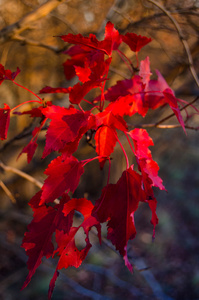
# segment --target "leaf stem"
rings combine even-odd
[[[129,164],[128,157],[124,148],[122,144],[116,134],[115,135],[120,146],[124,154],[126,160],[126,164],[127,170],[129,168]]]
[[[127,133],[125,131],[124,133],[128,141],[130,147],[133,153],[135,154],[135,152],[129,138]]]
[[[22,103],[21,103],[15,107],[11,109],[11,112],[18,108],[19,107],[25,104],[30,103],[37,103],[41,104],[41,102],[36,100],[28,100],[30,101],[26,101]]]
[[[44,185],[39,181],[37,180],[33,177],[28,174],[13,167],[12,167],[5,165],[1,160],[0,162],[0,167],[4,170],[10,172],[11,172],[20,176],[21,177],[22,177],[36,185],[36,186],[40,188]]]
[[[82,160],[81,162],[83,163],[83,167],[88,163],[101,157],[102,156],[97,156],[95,157],[90,159]]]
[[[108,157],[109,162],[109,166],[108,173],[107,186],[109,183],[110,177],[111,163],[110,157]]]
[[[118,49],[117,48],[117,52],[121,58],[128,68],[133,75],[134,73],[133,69],[135,68],[132,69],[132,63],[128,57],[121,51]],[[130,66],[127,64],[126,59],[130,65]],[[126,60],[124,60],[125,57]]]
[[[97,109],[100,111],[100,110],[99,106],[94,105],[93,103],[86,99],[84,99],[82,100],[88,103],[94,107],[92,109],[96,108]]]
[[[14,84],[26,90],[32,94],[40,100],[40,103],[42,103],[42,99],[36,94],[27,88],[21,85],[14,81],[12,81]]]

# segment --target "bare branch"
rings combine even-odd
[[[1,44],[13,39],[13,37],[17,36],[22,32],[31,26],[30,25],[30,24],[44,17],[50,13],[52,11],[59,5],[65,1],[66,3],[66,0],[50,0],[31,12],[27,14],[18,21],[8,26],[3,28],[0,32],[0,44]]]
[[[22,43],[23,44],[25,44],[33,46],[45,48],[52,51],[56,53],[59,53],[65,50],[66,50],[67,47],[62,48],[54,47],[50,45],[45,44],[40,42],[25,38],[25,37],[18,35],[14,35],[12,38],[12,40],[18,41]]]
[[[162,125],[161,124],[159,125],[155,123],[150,123],[152,124],[148,123],[150,124],[134,124],[136,125],[128,124],[129,129],[130,128],[150,128],[154,127],[162,129],[169,129],[179,128],[183,127],[179,124],[176,124]],[[185,128],[188,129],[198,131],[199,129],[199,127],[192,127],[194,126],[185,125]]]
[[[0,161],[0,167],[4,170],[10,172],[11,172],[18,175],[23,178],[24,178],[29,181],[33,183],[35,185],[40,188],[42,188],[43,184],[39,181],[35,179],[35,178],[24,172],[19,170],[16,168],[5,165],[4,163]]]
[[[146,0],[149,2],[153,4],[163,11],[169,18],[171,20],[175,27],[178,33],[180,39],[186,52],[189,64],[189,68],[194,79],[198,87],[199,87],[199,79],[196,72],[193,64],[193,60],[189,46],[187,42],[181,29],[181,28],[178,23],[168,10],[163,6],[157,2],[153,0]]]
[[[13,204],[17,203],[16,202],[16,200],[12,193],[10,191],[3,182],[3,181],[0,180],[0,185],[6,194],[10,199]]]
[[[136,128],[153,127],[165,129],[168,128],[180,128],[181,126],[180,124],[162,125],[161,124],[166,121],[175,116],[175,113],[173,113],[155,123],[147,124],[127,124],[129,128],[133,128],[138,127]],[[193,104],[194,103],[199,99],[199,96],[196,97],[196,98],[189,103],[184,106],[181,109],[180,107],[180,111],[182,111]],[[187,125],[185,125],[185,128],[195,130],[199,130],[199,127],[195,127]]]
[[[176,115],[173,113],[168,116],[164,118],[156,123],[155,122],[155,127],[159,127],[157,126],[164,122],[171,118],[172,117]],[[186,105],[181,108],[180,107],[180,111],[181,111],[192,105],[194,103],[199,99],[199,96],[196,97],[196,98]]]

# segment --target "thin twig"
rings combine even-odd
[[[23,178],[24,178],[29,181],[33,183],[35,185],[40,188],[42,188],[43,184],[39,181],[35,179],[35,178],[24,172],[20,170],[19,170],[16,168],[5,165],[4,163],[0,161],[0,167],[4,170],[10,172],[11,172],[18,175]]]
[[[168,116],[162,119],[156,123],[155,122],[154,127],[159,127],[157,126],[164,122],[171,118],[171,117],[175,116],[175,113],[173,113]],[[199,96],[196,97],[196,98],[189,103],[184,106],[181,108],[180,107],[180,111],[181,111],[192,105],[194,103],[199,99]]]
[[[3,181],[0,180],[0,185],[6,194],[10,199],[13,204],[17,203],[16,202],[16,200],[12,193],[10,191],[3,182]]]
[[[169,129],[180,128],[183,127],[179,124],[175,124],[163,125],[157,125],[154,123],[149,124],[151,123],[147,124],[127,124],[129,128],[150,128],[154,127],[162,129]],[[196,127],[185,125],[185,128],[188,129],[198,131],[199,129],[199,127]]]
[[[136,128],[134,127],[140,128],[149,127],[164,128],[162,129],[171,128],[177,128],[182,126],[180,124],[176,124],[160,125],[164,122],[175,116],[175,113],[173,113],[155,123],[147,124],[127,124],[129,128]],[[199,99],[199,96],[196,97],[196,98],[189,103],[182,107],[180,110],[181,111],[192,105],[194,103]],[[198,130],[199,129],[198,127],[188,126],[190,125],[185,125],[185,128],[194,130]]]
[[[117,69],[111,66],[109,67],[109,71],[114,73],[124,78],[125,79],[129,79],[129,75],[128,77],[127,74],[123,73],[125,72],[120,71]]]
[[[161,10],[167,15],[174,25],[178,33],[180,39],[186,52],[189,64],[189,68],[194,79],[198,87],[199,87],[199,79],[196,72],[193,64],[193,60],[189,46],[187,42],[181,29],[181,28],[178,23],[168,10],[163,6],[157,2],[153,0],[146,0],[149,2],[153,4],[159,8]]]

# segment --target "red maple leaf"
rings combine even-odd
[[[29,164],[30,162],[31,161],[36,150],[38,145],[37,142],[38,135],[41,130],[41,127],[42,129],[44,122],[45,124],[46,119],[41,123],[40,127],[35,127],[35,128],[32,132],[33,139],[32,137],[31,141],[28,144],[28,145],[24,147],[18,156],[18,158],[20,157],[22,153],[27,153],[27,160]]]
[[[109,126],[115,129],[117,129],[123,131],[127,131],[128,128],[126,123],[124,119],[119,115],[114,115],[111,110],[105,109],[102,113],[98,113],[96,116],[95,114],[97,126],[99,127],[102,125]]]
[[[16,72],[12,72],[9,70],[5,70],[4,66],[1,63],[0,66],[0,86],[4,80],[9,80],[13,81],[20,72],[20,70],[18,67]]]
[[[123,42],[127,44],[130,48],[131,50],[135,52],[139,52],[141,49],[143,47],[153,40],[144,36],[138,35],[134,33],[126,33],[125,35],[121,35]]]
[[[184,122],[179,108],[178,105],[178,101],[180,100],[176,98],[173,92],[170,88],[163,90],[163,94],[165,98],[165,102],[167,102],[168,103],[175,114],[185,133],[186,133]]]
[[[71,34],[60,36],[64,41],[73,44],[81,45],[81,48],[87,51],[88,49],[89,48],[97,50],[99,50],[110,56],[112,52],[113,49],[116,50],[121,42],[121,38],[118,32],[114,27],[114,25],[110,22],[108,22],[105,29],[105,39],[102,41],[97,40],[96,36],[94,34],[90,34],[89,37],[84,37],[80,34],[75,35]]]
[[[157,163],[152,159],[151,151],[147,148],[153,145],[153,141],[152,140],[145,129],[139,129],[137,128],[129,132],[129,134],[133,140],[135,148],[135,153],[137,160],[138,165],[142,173],[144,185],[148,196],[153,197],[153,192],[151,187],[154,186],[158,187],[161,191],[166,189],[162,183],[162,179],[158,176],[159,167]]]
[[[44,174],[48,175],[47,179],[46,179],[42,188],[42,194],[40,204],[41,205],[45,203],[51,202],[62,195],[65,191],[69,190],[73,193],[79,184],[79,180],[84,171],[82,163],[78,161],[75,157],[71,156],[64,159],[62,155],[52,160],[48,167],[45,171]]]
[[[117,115],[113,115],[111,111],[106,111],[105,109],[105,111],[96,115],[96,121],[98,128],[98,129],[95,135],[96,147],[96,151],[99,156],[100,167],[103,168],[104,165],[107,159],[112,153],[116,144],[117,140],[117,133],[115,129],[118,129],[122,131],[127,131],[127,127],[126,123],[123,118]]]
[[[140,77],[141,75],[144,85],[145,85],[144,90],[144,96],[143,100],[145,104],[148,108],[156,109],[161,106],[167,104],[171,107],[183,129],[186,134],[184,122],[178,105],[180,101],[180,99],[176,98],[174,93],[173,91],[169,86],[166,81],[158,70],[156,70],[156,73],[158,77],[157,80],[150,80],[150,71],[149,60],[148,58],[141,62],[141,64]]]
[[[89,63],[87,59],[85,59],[83,68],[82,66],[74,66],[75,68],[76,75],[77,75],[80,81],[84,83],[84,82],[89,81],[89,80],[91,73],[91,69],[89,67]]]
[[[82,84],[78,83],[75,85],[74,85],[69,94],[69,99],[72,104],[78,104],[83,100],[84,96],[86,96],[88,92],[94,88],[100,87],[103,80],[103,79],[95,81],[89,80]]]
[[[43,110],[44,115],[51,120],[46,136],[46,142],[42,158],[46,157],[49,154],[53,151],[63,151],[67,146],[75,141],[78,142],[81,137],[88,129],[90,112],[83,112],[78,110],[71,106],[68,109],[63,107],[53,105],[53,106],[47,108]]]
[[[18,158],[20,157],[22,153],[27,153],[27,162],[30,163],[38,146],[37,142],[34,139],[33,141],[31,140],[28,144],[28,145],[24,147],[22,151],[20,153],[18,157]]]
[[[42,89],[41,89],[39,93],[66,93],[66,94],[70,92],[72,88],[71,87],[67,88],[59,87],[55,88],[49,87],[51,86],[47,86],[45,87]]]
[[[108,237],[116,248],[124,258],[126,264],[130,271],[132,271],[132,267],[128,260],[127,255],[127,244],[129,240],[134,238],[136,234],[136,230],[134,220],[134,214],[138,207],[139,201],[146,201],[146,195],[142,187],[142,176],[135,172],[131,166],[130,168],[123,172],[122,175],[116,184],[109,184],[103,189],[101,197],[97,201],[93,211],[93,215],[96,216],[97,220],[102,223],[108,221],[107,225],[108,229]]]
[[[140,66],[139,75],[142,79],[142,81],[144,84],[146,89],[147,89],[149,81],[150,81],[150,77],[152,74],[150,70],[150,64],[149,57],[146,57],[146,59],[140,62]]]
[[[4,108],[0,108],[0,134],[1,140],[5,140],[7,138],[7,134],[9,126],[10,120],[10,107],[6,104],[4,104]]]
[[[28,230],[25,234],[22,244],[22,246],[26,251],[26,253],[29,257],[27,264],[29,271],[29,273],[23,285],[22,289],[26,287],[30,281],[36,270],[40,266],[42,257],[46,256],[48,258],[53,255],[54,250],[54,246],[52,242],[52,236],[56,229],[62,230],[64,232],[69,232],[71,225],[72,227],[73,214],[69,214],[66,216],[62,213],[64,203],[66,203],[70,199],[66,194],[62,199],[60,203],[54,207],[48,207],[45,205],[39,206],[40,199],[41,195],[41,190],[31,199],[30,204],[34,212],[33,218],[32,222],[28,226]]]
[[[68,268],[69,266],[73,266],[77,268],[80,266],[82,262],[85,258],[89,250],[92,246],[89,239],[89,232],[94,225],[98,231],[98,236],[101,243],[101,228],[99,223],[96,218],[91,215],[93,208],[93,204],[88,200],[84,198],[79,199],[72,199],[64,205],[63,212],[66,217],[72,213],[75,210],[79,211],[83,215],[84,219],[81,225],[77,227],[72,227],[69,233],[64,233],[64,231],[56,230],[56,235],[57,249],[54,251],[53,256],[56,255],[60,256],[56,270],[50,283],[48,296],[50,300],[55,284],[55,282],[59,274],[58,270],[64,268]],[[75,243],[75,233],[82,227],[86,235],[86,240],[85,238],[86,246],[81,250],[78,249]]]
[[[64,68],[64,72],[66,77],[68,80],[72,78],[76,75],[78,76],[80,81],[84,82],[89,81],[89,80],[94,81],[98,80],[102,78],[104,74],[107,74],[109,66],[111,61],[111,57],[105,60],[104,59],[105,57],[103,52],[96,50],[89,49],[87,51],[83,49],[79,45],[75,45],[65,52],[67,54],[71,56],[71,59],[69,59],[63,64]]]
[[[76,75],[75,66],[83,67],[84,65],[85,60],[88,60],[92,58],[92,55],[90,55],[90,49],[86,50],[81,48],[81,46],[77,45],[71,47],[64,52],[64,54],[68,55],[72,58],[63,63],[64,71],[64,73],[67,80],[69,80],[73,78]]]
[[[106,126],[100,126],[95,135],[96,147],[96,151],[99,157],[100,166],[102,169],[107,159],[112,153],[116,144],[117,140],[117,132],[113,128]]]

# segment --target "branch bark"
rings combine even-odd
[[[10,40],[14,39],[15,36],[19,36],[19,34],[30,27],[30,24],[46,16],[52,11],[59,5],[64,2],[66,2],[66,0],[50,0],[31,12],[27,14],[18,21],[17,22],[3,28],[0,32],[0,44],[2,44]]]

